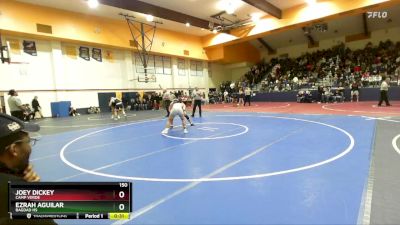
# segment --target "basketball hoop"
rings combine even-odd
[[[9,61],[8,64],[15,64],[19,65],[24,64],[29,64],[29,62],[24,62],[14,61],[16,62],[13,61]]]
[[[146,83],[151,82],[155,82],[156,78],[154,73],[150,78],[148,74],[150,69],[148,67],[149,57],[149,53],[152,47],[156,29],[156,25],[161,22],[154,21],[153,24],[146,24],[142,22],[135,20],[134,21],[135,17],[125,14],[120,13],[119,15],[123,16],[126,20],[133,39],[135,44],[134,46],[139,54],[140,61],[142,62],[144,70],[144,78],[138,77],[138,82],[144,82]]]
[[[138,76],[137,81],[140,82],[148,83],[150,82],[155,83],[156,81],[156,77],[153,73],[152,75],[146,75],[148,76],[142,75],[144,76]]]

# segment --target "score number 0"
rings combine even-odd
[[[119,191],[118,195],[119,197],[119,198],[123,199],[125,196],[125,192],[123,191]],[[127,186],[128,188],[128,183],[119,183],[120,187],[126,188]],[[119,210],[122,211],[125,209],[125,205],[123,204],[119,204]]]

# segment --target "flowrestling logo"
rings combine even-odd
[[[376,11],[372,12],[367,12],[367,18],[372,19],[376,18],[383,19],[387,18],[388,16],[388,12],[384,11],[380,12]]]

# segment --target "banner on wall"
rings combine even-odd
[[[36,45],[34,41],[30,41],[24,40],[23,43],[23,48],[24,52],[33,56],[37,56],[37,54]]]
[[[101,49],[96,48],[92,48],[92,58],[96,60],[97,61],[102,62],[102,58]]]
[[[77,59],[77,55],[76,48],[75,46],[65,46],[66,55],[71,58],[73,59]]]
[[[89,48],[87,47],[82,47],[82,45],[79,49],[79,57],[80,57],[88,61],[90,61]]]
[[[105,59],[111,62],[113,62],[114,61],[113,56],[113,52],[110,50],[105,50],[104,57]]]
[[[22,54],[21,53],[20,41],[17,39],[7,39],[6,42],[8,42],[10,47],[10,53],[18,55]]]

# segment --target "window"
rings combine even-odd
[[[193,76],[202,76],[203,74],[203,62],[201,61],[190,61],[190,75]]]
[[[209,61],[208,64],[208,69],[207,67],[208,71],[208,75],[211,79],[212,75],[212,65]]]
[[[192,76],[196,76],[197,72],[196,74],[196,69],[197,65],[196,61],[190,61],[190,75]]]
[[[173,74],[172,73],[171,57],[168,57],[164,56],[163,59],[164,74],[169,75]]]
[[[153,55],[149,55],[147,65],[147,73],[150,74],[154,74],[155,72],[155,68],[154,64],[155,66],[154,62],[155,60]]]
[[[185,60],[183,59],[178,59],[178,75],[183,76],[187,75],[186,74],[185,67]]]
[[[161,56],[155,56],[155,68],[156,74],[164,74],[163,65],[163,57]]]
[[[139,73],[144,73],[144,67],[142,61],[140,57],[141,57],[140,55],[136,53],[135,56],[135,64],[136,72]]]
[[[196,66],[196,72],[197,76],[202,76],[203,74],[203,63],[200,61],[196,63],[197,68]]]
[[[148,58],[147,69],[147,73],[152,74],[164,74],[171,75],[172,73],[171,57],[161,56],[149,55]],[[139,73],[144,73],[144,67],[140,56],[139,53],[135,53],[135,62],[136,72]]]

